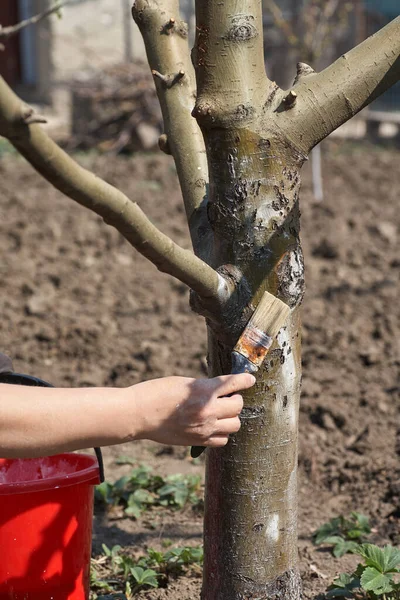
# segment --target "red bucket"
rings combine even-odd
[[[88,600],[93,510],[93,486],[100,482],[97,459],[88,455],[71,453],[35,459],[0,459],[0,600]]]

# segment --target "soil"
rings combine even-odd
[[[335,574],[353,565],[356,557],[333,558],[329,552],[313,547],[310,534],[330,517],[356,510],[369,515],[374,529],[373,542],[400,544],[399,301],[399,203],[400,176],[397,151],[343,142],[331,142],[324,145],[324,173],[325,199],[318,204],[312,197],[309,167],[305,167],[302,198],[302,233],[306,262],[307,291],[304,303],[303,385],[300,421],[299,486],[299,552],[305,599],[317,599]],[[190,312],[187,288],[154,268],[96,216],[67,200],[46,183],[21,159],[9,155],[0,161],[1,231],[0,242],[1,350],[13,356],[15,370],[34,375],[60,386],[125,386],[145,379],[174,374],[205,376],[206,337],[202,320]],[[160,154],[127,158],[79,156],[81,162],[137,200],[155,224],[186,248],[190,245],[175,170],[170,158]],[[157,547],[166,537],[175,544],[201,544],[202,515],[188,508],[184,512],[148,514],[138,521],[122,519],[97,511],[94,526],[93,555],[101,552],[101,543],[116,544],[138,551],[150,546]],[[112,481],[130,468],[114,464],[117,456],[126,454],[164,474],[175,472],[203,473],[203,464],[193,464],[185,448],[168,448],[144,442],[104,450],[107,478]],[[147,600],[193,600],[199,597],[201,582],[197,575],[176,580],[166,589],[141,593]]]

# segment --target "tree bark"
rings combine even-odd
[[[279,297],[293,309],[290,321],[280,334],[257,378],[257,384],[245,397],[241,431],[233,437],[227,447],[216,452],[207,450],[207,465],[204,545],[205,559],[202,600],[241,600],[255,598],[262,600],[299,600],[301,587],[297,567],[296,492],[298,407],[300,383],[300,322],[299,307],[303,294],[303,263],[299,237],[298,193],[300,184],[299,170],[304,158],[274,126],[271,108],[282,93],[265,75],[263,61],[261,4],[257,1],[247,2],[245,9],[236,2],[219,3],[203,1],[197,5],[197,41],[194,56],[198,90],[194,113],[202,129],[206,145],[210,181],[208,214],[214,236],[212,266],[224,272],[230,272],[242,292],[227,316],[218,322],[209,322],[209,364],[210,376],[231,372],[230,352],[244,324],[240,317],[246,313],[246,304],[255,305],[261,293],[267,290]]]
[[[233,436],[228,446],[220,451],[207,450],[206,493],[204,536],[205,559],[202,595],[203,600],[239,600],[249,599],[270,600],[298,600],[301,595],[301,586],[297,566],[297,440],[298,405],[300,382],[300,356],[299,313],[296,309],[289,325],[280,334],[276,343],[259,375],[254,389],[245,395],[245,406],[241,415],[242,427],[239,433]],[[211,333],[209,339],[210,376],[230,372],[230,348],[223,347],[217,337]]]
[[[195,76],[188,46],[188,27],[179,17],[179,0],[135,0],[132,10],[133,17],[140,30],[144,40],[148,61],[153,74],[163,116],[165,135],[163,143],[167,145],[167,151],[174,157],[181,188],[194,250],[204,261],[208,259],[209,229],[206,213],[206,188],[208,179],[206,154],[201,132],[191,114],[195,100]]]

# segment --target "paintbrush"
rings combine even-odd
[[[283,302],[268,292],[265,292],[241,335],[232,352],[232,374],[249,373],[253,373],[257,372],[277,335],[279,331],[284,324],[290,312],[290,308]],[[192,458],[197,458],[206,448],[198,446],[191,447],[191,454]]]

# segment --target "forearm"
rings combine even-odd
[[[256,380],[251,374],[239,374],[207,379],[198,379],[179,377],[169,377],[143,382],[127,388],[45,388],[0,384],[0,458],[26,458],[50,455],[92,447],[107,446],[142,439],[147,439],[166,444],[181,445],[197,445],[219,447],[227,443],[229,434],[239,431],[240,423],[238,416],[243,406],[243,399],[233,392],[251,387]]]
[[[37,388],[0,384],[0,457],[9,458],[25,458],[48,455],[87,448],[117,444],[135,438],[135,394],[131,392],[128,397],[125,389],[109,388],[91,388],[63,389]]]

